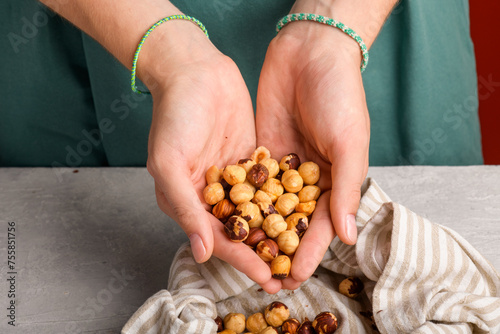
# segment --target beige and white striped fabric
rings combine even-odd
[[[339,327],[336,333],[376,333],[367,312],[372,311],[378,330],[382,333],[500,333],[500,276],[493,266],[466,241],[452,230],[430,222],[391,200],[373,180],[367,179],[363,187],[363,194],[357,216],[359,237],[356,246],[348,246],[335,239],[314,276],[295,291],[282,291],[275,295],[268,295],[244,275],[215,257],[203,264],[195,264],[189,245],[183,245],[177,253],[171,268],[167,290],[162,290],[153,296],[135,313],[122,330],[122,334],[151,333],[216,333],[216,327],[213,321],[217,314],[223,316],[230,312],[238,312],[250,315],[261,310],[272,301],[280,300],[289,306],[292,316],[302,320],[306,317],[311,319],[321,311],[332,311],[338,316]],[[338,285],[347,276],[358,276],[365,284],[365,293],[354,301],[338,293]]]

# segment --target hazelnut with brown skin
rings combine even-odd
[[[337,319],[333,313],[329,312],[323,312],[317,315],[312,323],[312,325],[317,334],[332,334],[336,331],[338,323],[337,324]]]
[[[237,184],[242,183],[244,182],[246,178],[246,174],[245,169],[239,166],[235,165],[229,165],[224,168],[224,169],[222,174],[224,179],[225,179],[228,184],[233,186]]]
[[[260,227],[264,220],[264,218],[261,213],[259,207],[255,204],[251,202],[245,202],[238,205],[234,211],[234,214],[243,218],[247,221],[250,228],[255,227]]]
[[[269,214],[265,219],[262,225],[262,228],[270,238],[275,238],[279,236],[279,234],[287,229],[287,224],[281,215],[277,214]]]
[[[242,242],[248,238],[249,232],[249,228],[248,224],[245,219],[238,216],[231,216],[225,224],[224,230],[229,239],[235,242]]]
[[[218,219],[222,222],[225,222],[233,213],[235,209],[235,205],[229,200],[227,199],[223,199],[223,200],[216,204],[212,209],[212,214]]]
[[[298,196],[292,193],[286,193],[282,195],[281,195],[276,202],[275,207],[279,214],[283,216],[284,217],[290,215],[295,209],[295,208],[299,203],[299,201]]]
[[[253,190],[247,185],[243,183],[240,183],[233,186],[230,191],[229,194],[231,200],[234,204],[238,205],[242,203],[251,201],[254,195]]]
[[[279,165],[282,171],[286,171],[292,169],[297,169],[300,165],[300,159],[297,154],[293,153],[290,153],[282,158]]]
[[[355,298],[362,292],[364,288],[364,284],[363,283],[359,278],[351,276],[345,279],[340,283],[339,288],[339,292],[344,295],[350,298]]]
[[[289,230],[285,230],[278,236],[277,241],[280,250],[285,254],[290,256],[294,254],[297,249],[299,245],[300,241],[299,237],[296,232]]]
[[[268,327],[268,325],[266,321],[263,313],[259,312],[248,317],[246,321],[246,327],[248,331],[255,333],[259,333],[263,330]]]
[[[268,238],[264,231],[261,228],[256,227],[250,228],[249,235],[245,241],[243,242],[252,248],[256,247],[260,242],[267,239]]]
[[[271,263],[271,267],[272,277],[281,280],[285,279],[289,274],[291,266],[291,262],[290,258],[286,255],[278,255]]]
[[[275,259],[278,255],[279,251],[279,248],[277,244],[274,240],[270,239],[266,239],[264,240],[259,242],[256,247],[256,254],[265,262],[270,262]]]
[[[284,188],[279,180],[278,180],[274,178],[269,178],[263,185],[260,189],[261,190],[268,194],[268,195],[271,199],[272,203],[275,203],[279,196],[281,196],[284,192]]]
[[[224,190],[222,185],[221,184],[221,183],[216,182],[208,185],[204,188],[203,193],[204,198],[206,203],[210,205],[214,205],[223,200],[225,196]]]
[[[303,236],[308,227],[308,219],[306,215],[302,213],[294,213],[289,216],[286,219],[287,226],[287,230],[290,230],[295,232],[299,237],[299,238]]]
[[[246,173],[248,174],[248,173],[252,167],[252,166],[256,164],[256,162],[251,159],[242,159],[238,161],[237,165],[245,169]]]
[[[321,189],[317,186],[313,185],[307,185],[300,190],[298,194],[299,200],[302,203],[313,201],[317,201],[321,193]]]
[[[269,326],[262,330],[263,331],[258,332],[258,334],[279,334],[278,330],[275,328],[271,326]]]
[[[296,334],[297,334],[297,331],[301,324],[298,319],[293,318],[289,318],[283,323],[281,328],[283,333]]]
[[[302,189],[303,185],[303,181],[297,170],[296,170],[290,169],[292,170],[285,171],[282,176],[281,181],[282,184],[287,192],[292,193],[296,193],[300,191]]]
[[[295,210],[296,212],[305,214],[307,216],[311,215],[314,211],[316,207],[316,201],[308,201],[310,202],[300,203],[296,205]]]
[[[258,204],[259,208],[262,212],[264,217],[267,218],[267,216],[271,215],[272,214],[279,214],[273,204],[263,203],[264,202],[259,202]]]
[[[269,177],[270,173],[266,166],[261,163],[256,163],[258,164],[253,165],[247,174],[247,180],[253,185],[258,188],[262,187]]]
[[[217,316],[214,320],[217,325],[218,329],[217,327],[217,332],[220,332],[224,330],[224,326],[222,318],[219,316]]]
[[[305,184],[309,185],[313,185],[317,183],[320,177],[320,169],[318,165],[316,163],[312,162],[305,162],[299,166],[298,171],[303,180]]]
[[[245,330],[246,320],[244,315],[240,313],[230,313],[225,316],[223,320],[225,329],[228,330],[226,329],[232,330],[237,333],[241,333]]]
[[[264,159],[266,158],[270,158],[271,156],[270,152],[266,147],[262,146],[260,146],[253,152],[250,158],[257,163],[258,163]]]
[[[264,314],[267,322],[270,326],[277,327],[281,326],[285,320],[289,318],[290,314],[289,310],[287,306],[281,302],[275,301],[268,305],[265,310]]]
[[[270,158],[266,158],[262,160],[259,163],[265,166],[267,169],[269,173],[269,178],[273,178],[280,172],[279,163],[274,159]]]
[[[298,329],[297,332],[297,334],[315,334],[315,332],[311,321],[306,317],[304,321]]]
[[[217,166],[213,165],[207,171],[205,176],[207,183],[207,185],[212,183],[219,182],[222,178],[222,172]]]

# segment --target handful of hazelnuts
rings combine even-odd
[[[273,277],[279,279],[284,279],[289,275],[291,264],[290,256],[294,254],[299,245],[301,239],[308,227],[309,222],[308,217],[314,212],[321,190],[316,184],[320,177],[320,168],[315,162],[301,162],[297,154],[291,153],[283,157],[279,162],[272,158],[268,149],[261,146],[256,149],[249,159],[241,159],[234,165],[229,165],[222,169],[215,166],[210,167],[206,173],[207,185],[202,193],[207,204],[212,205],[212,214],[225,224],[225,233],[234,242],[243,242],[255,250],[257,254],[263,261],[271,263],[271,269]]]
[[[229,313],[224,318],[218,317],[214,320],[218,326],[218,333],[227,334],[236,334],[243,333],[246,328],[247,332],[244,333],[261,334],[276,334],[280,333],[287,334],[330,334],[335,332],[338,324],[336,316],[330,312],[323,312],[319,314],[311,321],[307,318],[301,323],[297,318],[290,318],[290,313],[288,307],[281,302],[275,301],[267,306],[264,312],[259,312],[252,315],[247,318],[242,313]]]

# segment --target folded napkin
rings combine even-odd
[[[432,223],[391,200],[372,179],[367,179],[363,187],[362,197],[356,219],[359,234],[357,244],[353,246],[346,245],[335,238],[315,274],[298,289],[294,291],[283,290],[274,295],[267,294],[245,275],[215,257],[200,265],[195,262],[188,244],[183,245],[178,251],[171,266],[167,290],[162,290],[147,300],[136,312],[122,329],[122,334],[150,333],[216,333],[216,326],[213,320],[217,315],[223,316],[231,312],[243,313],[248,316],[256,312],[262,312],[269,303],[278,299],[288,305],[292,316],[302,321],[305,317],[312,319],[321,311],[331,311],[337,316],[339,326],[336,333],[370,333],[379,331],[385,333],[500,333],[500,275],[488,261],[465,240],[455,232],[446,227]],[[363,294],[355,299],[348,298],[338,292],[339,283],[347,276],[357,276],[363,281],[365,288]]]

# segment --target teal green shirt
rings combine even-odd
[[[34,0],[5,0],[0,3],[0,74],[0,166],[144,166],[147,159],[147,139],[151,120],[152,102],[150,96],[136,95],[130,91],[130,73],[95,41]],[[403,0],[390,16],[370,51],[370,62],[363,78],[371,122],[370,165],[461,165],[482,163],[474,51],[470,35],[468,4],[466,0]],[[242,0],[178,0],[173,2],[185,13],[195,17],[205,24],[215,45],[234,60],[241,70],[255,105],[258,79],[268,44],[275,35],[275,23],[288,13],[294,1]]]

